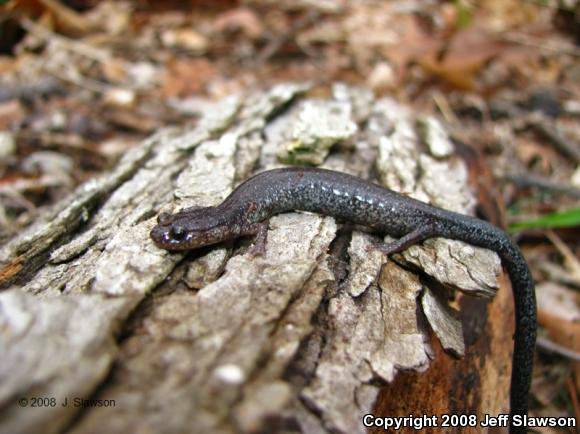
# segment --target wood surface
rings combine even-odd
[[[513,325],[509,283],[502,276],[499,258],[492,252],[450,240],[433,239],[389,259],[371,246],[382,239],[326,216],[295,212],[277,216],[270,220],[266,254],[254,257],[246,251],[252,240],[243,239],[185,254],[171,254],[154,246],[148,235],[160,210],[171,211],[194,205],[216,205],[252,173],[297,160],[349,172],[441,207],[474,215],[477,195],[470,186],[470,172],[437,120],[423,117],[388,99],[376,99],[369,91],[337,84],[327,96],[309,96],[306,85],[284,84],[265,91],[230,97],[216,105],[194,128],[165,128],[127,153],[113,170],[80,187],[71,197],[47,211],[32,226],[0,249],[0,355],[0,431],[14,433],[278,433],[364,433],[363,415],[390,416],[500,413],[507,409]],[[59,405],[36,408],[19,405],[21,398],[53,397]],[[74,397],[89,400],[87,406],[73,406]],[[501,285],[499,296],[488,302]]]

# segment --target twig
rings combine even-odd
[[[27,31],[44,40],[51,41],[55,41],[63,46],[64,48],[77,53],[93,60],[103,63],[110,61],[112,56],[107,51],[98,49],[82,42],[74,41],[52,32],[43,26],[36,23],[25,17],[23,17],[20,21],[21,26]]]
[[[538,262],[534,264],[535,268],[541,271],[546,274],[549,280],[563,284],[569,286],[580,289],[580,276],[577,277],[571,274],[570,272],[559,265],[549,262],[538,261]]]
[[[458,119],[450,105],[447,99],[443,94],[439,92],[435,92],[432,97],[432,98],[440,112],[441,112],[446,121],[451,124],[458,124]]]
[[[580,353],[573,350],[560,345],[544,337],[537,337],[537,348],[560,355],[574,361],[580,361]]]
[[[31,140],[38,141],[42,147],[55,146],[62,148],[75,149],[80,149],[86,152],[90,152],[95,154],[100,155],[94,148],[90,146],[90,142],[79,135],[75,134],[48,132],[38,132],[24,131],[24,130],[17,133],[18,139]]]
[[[53,76],[58,79],[75,85],[93,92],[100,93],[105,93],[109,91],[112,87],[105,83],[100,82],[96,80],[91,79],[84,77],[76,77],[68,76],[47,68],[45,68],[45,71]]]
[[[564,257],[565,263],[572,273],[572,274],[576,276],[580,276],[580,263],[576,256],[566,244],[551,230],[547,230],[546,233],[547,238],[551,241],[558,250],[563,257]]]
[[[82,15],[67,6],[56,0],[38,0],[47,9],[56,16],[58,20],[74,31],[83,34],[87,33],[87,29],[90,29],[91,25],[89,21]]]
[[[575,163],[580,163],[580,147],[576,144],[569,141],[554,127],[542,121],[536,120],[532,120],[527,123],[527,126],[532,128],[541,134],[545,138],[549,140],[559,151],[569,157],[573,158]]]
[[[579,199],[580,197],[580,189],[570,185],[555,182],[548,179],[523,173],[519,173],[517,174],[507,174],[501,177],[503,180],[511,182],[520,188],[527,188],[532,187],[567,195],[574,198]]]
[[[82,55],[98,62],[104,62],[110,60],[110,55],[103,50],[99,50],[85,44],[73,41],[56,34],[24,17],[20,22],[21,26],[39,38],[49,41],[55,41],[60,44],[64,48]],[[111,89],[107,84],[86,78],[79,78],[64,74],[49,68],[44,68],[45,71],[61,81],[65,81],[94,92],[101,93],[105,93]]]
[[[528,46],[542,50],[546,51],[550,51],[559,54],[566,54],[578,57],[580,57],[580,51],[574,47],[568,46],[557,46],[551,45],[537,41],[531,38],[527,35],[519,33],[504,33],[499,35],[499,39],[508,42],[515,43]]]
[[[0,186],[0,196],[4,196],[4,200],[11,201],[13,205],[18,206],[24,209],[29,212],[33,211],[36,207],[33,202],[24,197],[20,192],[15,189],[5,188],[5,186]],[[5,212],[5,206],[1,207]],[[4,202],[4,205],[8,202]]]
[[[315,10],[309,10],[304,16],[297,20],[288,32],[273,39],[265,46],[258,55],[256,61],[258,63],[262,63],[267,61],[281,49],[283,45],[293,38],[298,32],[316,21],[321,15],[319,11]]]

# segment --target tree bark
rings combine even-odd
[[[215,106],[194,130],[164,129],[126,154],[113,171],[80,187],[69,199],[46,212],[43,218],[0,250],[0,285],[8,289],[0,294],[0,354],[0,432],[22,433],[162,432],[167,433],[364,433],[363,416],[438,415],[445,413],[499,414],[507,405],[511,343],[512,304],[507,289],[490,304],[470,297],[476,295],[490,298],[503,283],[499,259],[493,252],[444,239],[429,240],[389,259],[372,245],[381,239],[356,228],[352,233],[331,217],[297,212],[276,216],[270,221],[266,254],[254,257],[246,251],[251,240],[239,240],[185,254],[169,253],[156,247],[148,237],[158,211],[218,204],[242,181],[256,171],[274,167],[281,162],[311,164],[348,172],[444,208],[473,215],[477,203],[469,184],[469,171],[442,127],[432,118],[418,116],[388,99],[376,99],[368,91],[336,84],[327,99],[308,98],[306,85],[285,84],[264,93],[230,97]],[[461,315],[449,306],[455,288],[464,292],[458,303]],[[32,407],[33,398],[49,398],[45,405]]]

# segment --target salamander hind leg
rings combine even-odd
[[[396,240],[389,244],[377,243],[376,248],[388,255],[401,252],[405,250],[411,246],[431,237],[435,235],[432,226],[423,226],[412,231],[400,238]]]
[[[268,220],[261,222],[253,224],[244,231],[243,235],[255,235],[254,243],[248,252],[252,256],[263,256],[265,253],[265,249],[267,240]]]

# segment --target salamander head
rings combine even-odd
[[[161,213],[157,220],[158,224],[151,230],[150,235],[158,247],[172,251],[178,251],[194,249],[200,247],[217,243],[237,236],[235,229],[224,223],[217,212],[215,207],[208,207],[204,208],[190,208],[179,212],[175,214]]]

